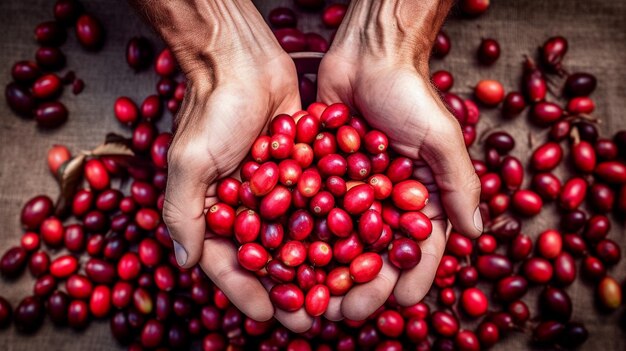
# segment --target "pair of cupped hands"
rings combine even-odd
[[[284,52],[262,20],[247,22],[245,33],[231,42],[216,43],[210,53],[189,54],[188,44],[197,38],[189,37],[178,42],[170,36],[168,42],[188,80],[187,94],[175,121],[176,127],[168,158],[168,181],[162,216],[170,231],[178,264],[186,269],[198,263],[209,277],[244,314],[261,322],[274,317],[286,327],[296,332],[308,331],[314,320],[303,309],[290,313],[274,308],[267,293],[273,283],[241,268],[237,260],[237,246],[229,239],[207,232],[204,218],[207,209],[217,202],[216,185],[221,178],[238,175],[238,169],[256,138],[265,132],[271,119],[278,114],[293,114],[301,109],[296,68],[290,56]],[[428,187],[430,198],[423,212],[431,218],[433,225],[431,237],[419,243],[423,257],[414,269],[398,271],[383,254],[384,265],[379,275],[371,282],[355,286],[344,296],[332,296],[325,318],[363,320],[383,304],[392,293],[400,305],[408,306],[419,302],[429,291],[445,247],[451,224],[461,234],[474,238],[482,233],[482,222],[478,208],[480,184],[465,147],[459,123],[447,110],[429,80],[428,60],[434,35],[427,35],[423,43],[411,42],[411,49],[397,49],[406,46],[406,34],[400,30],[391,32],[368,25],[360,29],[350,28],[350,12],[337,33],[333,43],[321,62],[317,78],[318,100],[325,103],[343,102],[375,128],[387,133],[392,150],[415,161],[415,177]]]

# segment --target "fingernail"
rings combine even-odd
[[[474,217],[473,218],[475,227],[482,233],[483,229],[483,224],[480,208],[477,207],[474,213]]]
[[[183,266],[187,261],[188,255],[184,247],[177,242],[177,241],[173,240],[174,249],[176,260],[179,266]]]

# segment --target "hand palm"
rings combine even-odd
[[[247,155],[254,141],[266,128],[271,118],[280,113],[292,113],[300,109],[300,101],[295,70],[289,57],[287,63],[277,59],[277,64],[267,71],[281,78],[273,80],[267,75],[244,81],[236,79],[230,79],[216,86],[209,92],[188,91],[178,116],[175,136],[170,149],[169,181],[177,186],[168,186],[163,215],[168,226],[185,228],[184,232],[191,230],[205,232],[204,215],[209,208],[218,201],[216,195],[216,185],[218,180],[228,176],[238,177],[238,168]],[[186,249],[193,248],[186,262],[195,262],[199,259],[200,265],[210,278],[229,298],[239,308],[247,315],[257,320],[267,320],[273,315],[292,330],[304,331],[310,327],[310,319],[303,310],[293,313],[274,310],[264,286],[255,275],[240,267],[237,260],[237,248],[229,238],[223,238],[208,232],[202,237],[188,236],[180,237]]]
[[[431,237],[419,243],[422,250],[422,261],[414,268],[400,273],[386,260],[380,276],[370,283],[355,288],[347,294],[343,301],[336,299],[332,305],[335,310],[329,312],[328,318],[338,319],[344,316],[353,319],[364,319],[385,301],[393,291],[397,300],[404,305],[409,305],[419,302],[429,289],[445,247],[449,230],[448,222],[439,197],[439,190],[429,166],[436,162],[440,154],[435,146],[441,139],[440,135],[450,135],[450,127],[459,127],[447,111],[428,82],[413,68],[371,67],[360,69],[352,67],[339,57],[328,54],[321,63],[318,84],[318,96],[321,101],[328,103],[341,101],[348,104],[365,118],[371,126],[384,132],[388,135],[392,149],[402,155],[415,160],[415,177],[423,182],[430,191],[430,200],[424,211],[433,221],[433,231]],[[357,72],[352,76],[339,76],[336,72]]]

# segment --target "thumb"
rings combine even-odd
[[[424,140],[424,146],[420,151],[421,155],[431,169],[436,183],[440,193],[443,206],[447,215],[455,229],[461,233],[471,238],[477,237],[482,233],[483,225],[479,207],[480,194],[481,188],[480,181],[474,169],[464,143],[461,131],[458,124],[452,116],[445,116],[441,119],[442,127],[437,130],[432,129]]]
[[[181,151],[171,148],[168,160],[168,178],[163,209],[163,219],[169,230],[173,243],[177,263],[184,268],[189,268],[196,264],[201,256],[206,229],[205,225],[204,210],[205,198],[208,188],[206,169],[197,166],[205,162],[198,162],[207,155],[201,155],[200,148],[190,146]]]

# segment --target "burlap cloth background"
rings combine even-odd
[[[522,55],[532,53],[548,36],[560,34],[569,38],[570,48],[565,63],[570,71],[588,71],[598,76],[599,86],[593,96],[598,106],[597,115],[602,117],[601,132],[606,135],[626,127],[626,0],[499,1],[495,0],[489,13],[477,20],[460,20],[453,15],[445,27],[453,42],[451,54],[444,60],[433,62],[433,69],[446,68],[454,73],[456,81],[453,91],[465,96],[471,95],[471,87],[481,78],[498,78],[508,90],[517,89]],[[109,130],[129,134],[114,120],[112,108],[115,98],[125,94],[139,101],[154,91],[156,76],[149,73],[135,75],[125,63],[124,51],[127,40],[134,35],[146,35],[162,46],[150,30],[136,15],[124,1],[84,1],[87,9],[101,19],[107,30],[106,46],[99,54],[86,53],[78,47],[72,32],[63,48],[68,57],[68,64],[86,83],[86,89],[80,96],[73,96],[67,88],[62,100],[70,110],[70,120],[60,129],[49,132],[37,131],[34,122],[18,118],[10,112],[3,99],[0,103],[0,251],[17,244],[22,233],[19,223],[21,205],[30,197],[41,193],[57,196],[57,186],[47,168],[45,160],[47,149],[54,143],[63,143],[75,151],[94,148]],[[10,82],[10,68],[13,62],[23,59],[33,59],[36,48],[33,38],[33,29],[38,23],[52,18],[52,0],[2,0],[0,4],[0,88]],[[122,350],[110,335],[108,322],[96,321],[84,332],[55,328],[48,321],[34,337],[18,336],[13,328],[0,332],[0,350]],[[588,285],[578,281],[567,289],[574,302],[573,319],[584,322],[590,332],[590,338],[583,348],[599,350],[626,350],[626,339],[619,323],[624,309],[609,315],[599,314],[593,306],[593,289]],[[525,160],[528,154],[526,119],[522,116],[512,122],[505,122],[498,118],[496,111],[484,111],[480,131],[496,126],[507,130],[516,136],[518,143],[513,153]],[[478,67],[473,56],[481,37],[494,37],[501,43],[502,56],[495,66],[487,68]],[[33,278],[26,274],[13,283],[0,278],[0,295],[4,296],[15,306],[21,297],[31,294]],[[554,205],[547,205],[540,218],[525,222],[524,232],[535,237],[541,229],[554,225]],[[495,349],[529,349],[525,336],[513,333]],[[301,29],[329,32],[321,27],[317,14],[305,14],[299,25]],[[626,249],[624,226],[618,223],[624,219],[613,218],[615,224],[609,235]],[[292,0],[277,1],[257,1],[265,17],[270,9],[281,4],[292,6]],[[626,259],[620,264],[609,271],[622,282],[626,276]],[[524,299],[535,310],[537,288]],[[544,140],[544,134],[534,130],[534,138],[539,141]],[[160,126],[164,129],[171,119],[167,114]],[[479,155],[481,151],[479,144],[471,151]]]

